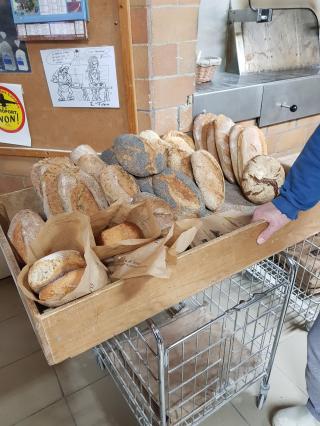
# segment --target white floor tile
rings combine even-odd
[[[17,315],[17,314],[24,312],[24,308],[12,278],[12,277],[0,280],[0,321],[2,321]]]
[[[209,417],[202,423],[201,422],[201,426],[238,426],[248,426],[248,424],[241,416],[238,412],[231,404],[228,404],[222,408],[216,413]]]
[[[125,401],[115,385],[111,377],[108,376],[101,379],[95,383],[71,395],[67,398],[69,406],[77,424],[77,426],[137,426],[137,423]]]
[[[40,351],[28,357],[0,369],[0,422],[1,426],[9,426],[61,399],[62,395],[55,373],[47,364],[41,352]]]
[[[0,367],[2,367],[17,360],[21,359],[31,354],[40,349],[40,347],[27,315],[25,313],[21,313],[17,316],[0,322]]]
[[[16,424],[16,426],[75,426],[75,423],[72,417],[68,407],[64,400],[61,400],[35,414]]]
[[[67,360],[55,367],[61,386],[65,395],[68,395],[77,391],[96,381],[106,375],[107,371],[102,371],[97,365],[93,351],[88,351],[83,354],[72,359]]]

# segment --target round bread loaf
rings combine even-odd
[[[180,172],[193,179],[193,176],[191,162],[191,156],[190,152],[188,152],[182,149],[172,146],[168,151],[168,158],[167,163],[169,168],[176,172]]]
[[[155,142],[150,140],[144,139],[132,134],[126,134],[120,136],[115,140],[113,148],[117,159],[122,167],[131,174],[137,177],[145,177],[159,173],[166,167],[166,157],[163,148]]]
[[[207,139],[208,125],[216,120],[217,116],[215,114],[209,113],[205,113],[197,116],[194,121],[193,128],[193,136],[195,143],[196,149],[208,149],[207,144]]]
[[[29,247],[33,240],[35,240],[45,222],[42,219],[38,214],[30,210],[26,209],[22,210],[15,214],[10,223],[8,231],[8,237],[10,241],[16,250],[19,255],[26,264],[28,260],[27,257],[28,246]]]
[[[156,140],[161,139],[159,135],[155,132],[151,130],[147,130],[140,132],[139,137],[140,137],[146,140]]]
[[[99,179],[101,173],[104,169],[106,166],[105,162],[101,160],[98,156],[90,154],[86,154],[82,156],[81,156],[78,162],[78,166],[81,167],[79,168],[88,174],[91,175],[96,178],[97,182]]]
[[[137,184],[134,177],[127,173],[122,167],[117,165],[106,166],[106,164],[100,176],[100,183],[106,198],[110,205],[116,201],[120,200],[124,202],[131,203],[133,198],[136,194],[140,192]]]
[[[163,136],[163,139],[166,141],[170,141],[170,139],[177,137],[183,139],[189,146],[192,150],[195,150],[195,144],[193,140],[190,136],[185,133],[179,131],[173,130],[171,131],[170,131]]]
[[[210,154],[214,156],[214,157],[218,162],[220,165],[220,162],[217,150],[215,139],[215,128],[214,121],[213,121],[209,123],[207,129],[207,150]]]
[[[54,281],[63,275],[67,273],[80,268],[84,268],[86,264],[84,259],[78,251],[72,250],[64,250],[62,251],[56,252],[42,258],[35,262],[30,269],[28,275],[28,283],[32,290],[38,292],[48,284]]]
[[[64,213],[63,203],[59,195],[58,184],[59,176],[63,169],[54,169],[51,167],[42,174],[40,179],[41,187],[41,191],[44,211],[47,218],[53,215]]]
[[[223,115],[219,115],[215,121],[215,141],[221,167],[226,178],[230,183],[235,183],[235,177],[233,171],[230,152],[229,139],[230,132],[233,126],[234,126],[234,122],[229,118]]]
[[[241,125],[237,124],[232,127],[229,138],[229,142],[231,159],[233,171],[237,182],[240,186],[241,182],[239,175],[238,158],[238,142],[240,135],[244,129],[245,128]]]
[[[176,210],[179,216],[194,217],[203,216],[205,209],[203,198],[199,189],[193,181],[185,175],[179,172],[174,172],[170,169],[167,168],[160,174],[153,177],[153,186],[155,194],[167,202],[172,208]]]
[[[103,151],[100,156],[101,159],[108,165],[119,165],[119,163],[115,155],[113,150],[112,149],[108,149],[108,150]]]
[[[141,178],[136,178],[136,181],[138,185],[141,192],[145,192],[147,193],[154,194],[152,183],[152,177],[150,176],[151,177]]]
[[[57,302],[59,301],[68,294],[77,288],[81,280],[85,270],[85,268],[81,268],[69,272],[58,278],[41,289],[39,293],[39,300],[47,302]]]
[[[137,239],[143,239],[143,234],[139,227],[133,223],[129,222],[124,222],[124,223],[114,226],[105,230],[100,234],[99,241],[100,245],[114,245],[126,240]]]
[[[282,186],[285,180],[285,173],[283,167],[277,159],[267,156],[261,155],[255,157],[249,161],[243,173],[242,182],[242,189],[243,193],[248,200],[256,204],[263,204],[271,201],[279,195],[281,186]]]
[[[225,186],[223,173],[220,166],[213,156],[208,151],[200,150],[193,153],[191,157],[191,161],[195,180],[203,196],[206,207],[213,211],[217,210],[224,202],[225,194]]]
[[[96,155],[97,157],[97,153],[91,146],[84,144],[82,144],[73,149],[70,154],[70,159],[74,164],[78,164],[78,163],[80,159],[83,155]]]
[[[254,126],[250,126],[243,129],[239,136],[238,141],[238,171],[239,179],[241,182],[243,172],[248,162],[253,158],[259,155],[267,155],[267,146],[264,134],[258,127]]]
[[[171,136],[171,137],[164,140],[164,142],[166,145],[167,151],[173,149],[178,149],[186,152],[187,153],[192,154],[194,151],[194,149],[190,147],[190,146],[183,138],[176,136]]]

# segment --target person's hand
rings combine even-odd
[[[257,243],[260,245],[266,242],[272,235],[283,227],[291,221],[287,216],[283,214],[275,207],[271,202],[260,206],[255,209],[252,219],[252,222],[256,222],[262,220],[263,220],[269,223],[269,226],[258,236]]]

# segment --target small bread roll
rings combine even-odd
[[[98,182],[101,172],[105,169],[106,165],[98,156],[90,154],[86,154],[81,156],[78,162],[78,167],[86,173],[93,176]]]
[[[239,176],[238,157],[238,141],[241,134],[244,129],[243,125],[237,124],[232,127],[229,138],[229,142],[231,159],[233,171],[237,182],[240,186],[241,180]]]
[[[235,177],[233,171],[231,160],[230,148],[229,143],[229,138],[230,132],[233,126],[234,126],[234,122],[229,118],[223,115],[219,115],[215,122],[215,140],[217,151],[219,156],[220,162],[221,167],[226,178],[230,183],[235,183]]]
[[[134,177],[125,171],[121,166],[115,165],[111,165],[104,168],[100,175],[100,183],[103,191],[107,200],[111,204],[116,201],[120,200],[124,202],[131,203],[133,198],[136,194],[140,192],[137,184]]]
[[[58,278],[62,275],[79,268],[84,268],[86,264],[84,259],[78,251],[72,250],[64,250],[62,251],[56,252],[42,258],[35,262],[30,269],[28,275],[28,282],[30,286],[35,292],[39,292],[45,286]]]
[[[209,113],[204,113],[206,114],[201,114],[196,117],[194,121],[193,128],[193,135],[195,143],[196,149],[203,149],[207,150],[208,149],[207,144],[207,139],[208,125],[216,120],[217,116],[215,114]]]
[[[250,127],[246,127],[240,134],[238,140],[238,172],[239,178],[241,181],[243,172],[246,166],[251,159],[259,155],[267,155],[267,146],[264,133],[256,126],[252,126]]]
[[[193,153],[191,157],[191,161],[195,180],[203,196],[206,207],[213,211],[217,210],[223,203],[225,198],[225,186],[223,173],[220,166],[213,156],[208,151],[200,150]]]
[[[93,155],[97,156],[97,152],[90,146],[85,144],[82,144],[73,149],[71,153],[70,154],[70,159],[74,164],[78,164],[78,163],[80,159],[83,155]]]
[[[114,245],[121,242],[121,241],[135,239],[139,239],[143,238],[143,234],[139,227],[134,224],[130,222],[125,222],[105,230],[100,234],[99,240],[100,244],[105,245]]]
[[[279,195],[281,186],[284,184],[285,178],[285,172],[282,166],[278,160],[272,157],[261,155],[250,160],[247,165],[243,173],[242,182],[242,189],[243,193],[248,200],[256,204],[263,204],[271,201]]]
[[[184,140],[189,146],[192,150],[195,150],[195,144],[193,140],[190,136],[185,133],[179,131],[173,130],[171,131],[170,131],[163,136],[163,138],[165,141],[169,140],[174,137],[178,137]]]
[[[39,300],[47,302],[58,302],[69,293],[76,289],[80,282],[84,273],[85,268],[80,268],[82,269],[77,269],[69,272],[58,278],[41,289],[39,293]]]
[[[45,222],[42,219],[38,214],[30,210],[26,209],[19,212],[12,218],[8,231],[8,237],[14,247],[24,262],[27,263],[27,249],[35,238],[37,237],[41,229]]]

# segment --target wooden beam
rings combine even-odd
[[[39,158],[63,156],[67,156],[70,152],[69,150],[47,149],[28,148],[6,147],[0,146],[0,156],[11,156]]]
[[[132,41],[131,18],[129,0],[118,0],[119,14],[119,19],[121,39],[122,59],[123,64],[124,80],[127,102],[128,118],[129,132],[134,133],[138,133],[138,125],[137,108],[135,82],[133,56]]]

